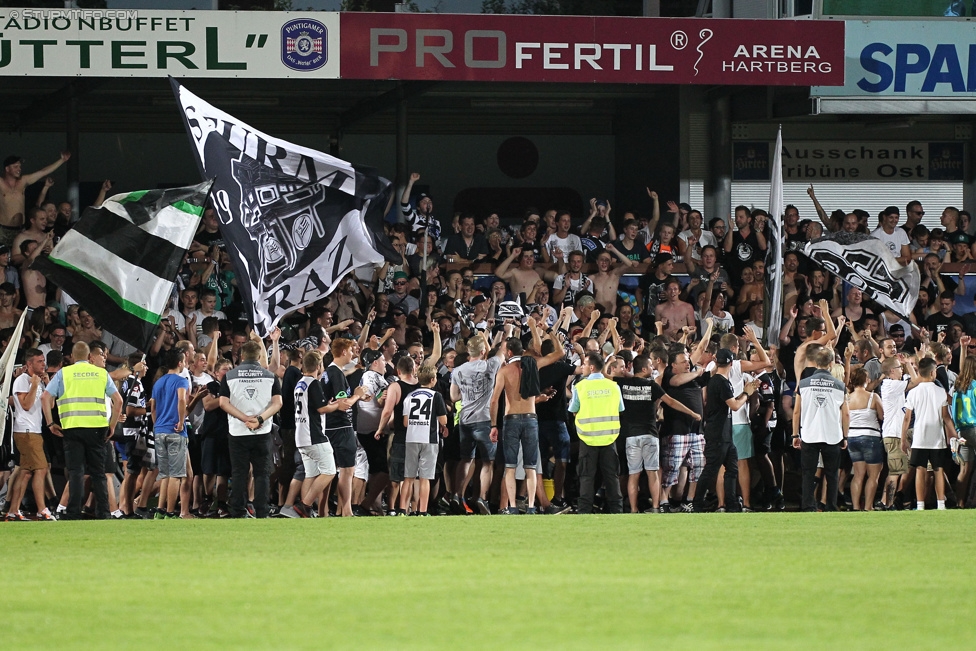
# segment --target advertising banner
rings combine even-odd
[[[0,75],[115,77],[164,77],[170,75],[182,78],[210,77],[253,78],[337,78],[339,73],[339,14],[323,12],[268,12],[43,9],[0,9]]]
[[[782,168],[784,181],[852,180],[857,181],[918,181],[922,180],[945,181],[962,181],[964,169],[964,142],[873,142],[785,141],[782,148]],[[737,141],[733,143],[733,179],[737,181],[770,181],[770,142]]]
[[[873,21],[846,21],[846,84],[836,87],[811,87],[811,95],[818,97],[868,97],[890,99],[970,98],[976,95],[976,22],[944,20],[877,20]]]
[[[840,21],[733,20],[607,17],[346,13],[341,13],[342,43],[341,77],[352,79],[378,79],[748,85],[843,85],[844,24]]]

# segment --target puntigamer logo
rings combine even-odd
[[[322,23],[309,19],[297,19],[285,23],[281,28],[282,61],[288,68],[298,71],[310,71],[320,69],[327,61],[327,42],[328,38],[327,29]]]

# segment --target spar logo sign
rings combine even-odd
[[[327,61],[328,43],[328,32],[326,26],[315,20],[301,18],[289,21],[282,26],[281,33],[281,43],[282,47],[281,58],[283,64],[292,70],[301,71],[310,71],[320,69]]]

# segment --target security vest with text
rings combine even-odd
[[[581,407],[576,415],[576,427],[580,440],[587,445],[596,447],[611,445],[619,435],[620,427],[619,419],[620,405],[620,396],[619,387],[611,379],[584,379],[575,386]]]
[[[64,384],[64,393],[57,401],[58,410],[62,428],[104,428],[109,425],[106,407],[105,392],[108,380],[108,375],[106,370],[85,362],[79,362],[63,368],[61,371]]]

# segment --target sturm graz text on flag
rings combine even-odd
[[[911,313],[917,299],[920,283],[920,274],[916,265],[912,264],[902,266],[893,256],[885,243],[878,239],[864,234],[840,232],[809,242],[804,246],[803,253],[812,260],[850,284],[860,289],[866,296],[903,317]]]
[[[391,183],[370,168],[354,165],[329,155],[263,133],[195,96],[175,80],[171,81],[202,176],[215,179],[211,203],[218,215],[220,231],[235,269],[245,304],[250,306],[252,321],[258,334],[265,336],[285,314],[330,294],[350,271],[400,259],[383,233],[382,224],[392,190]]]

